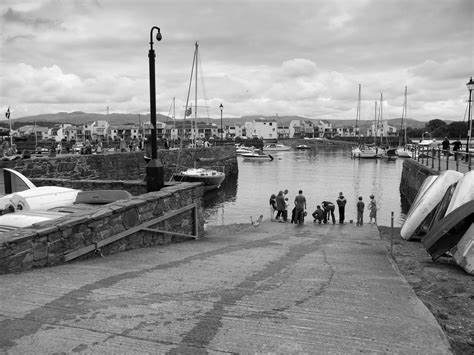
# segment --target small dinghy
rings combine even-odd
[[[451,170],[447,170],[440,174],[428,188],[424,194],[411,206],[400,232],[402,238],[406,240],[414,239],[414,234],[417,228],[422,224],[425,219],[437,206],[443,198],[448,188],[459,181],[463,175],[462,173]]]

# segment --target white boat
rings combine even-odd
[[[407,149],[406,147],[399,147],[396,151],[396,155],[401,158],[411,158],[412,156],[412,151]]]
[[[474,274],[474,225],[471,226],[462,237],[455,247],[451,251],[452,254],[457,264],[470,274]],[[449,214],[462,205],[474,200],[474,170],[473,170],[464,174],[464,175],[459,181],[447,210],[446,214]]]
[[[254,149],[254,151],[250,153],[245,154],[241,154],[244,159],[245,160],[264,161],[271,161],[274,159],[273,158],[270,154],[266,154],[262,151],[258,149]]]
[[[224,168],[220,171],[213,168],[198,167],[194,166],[193,168],[189,168],[174,172],[171,178],[177,181],[194,182],[201,182],[204,186],[204,190],[209,190],[216,189],[220,187],[225,178]],[[194,53],[192,69],[191,73],[188,93],[186,101],[185,113],[185,117],[192,112],[192,105],[188,106],[188,102],[190,98],[190,87],[191,89],[193,78],[195,82],[194,90],[195,88],[194,107],[194,128],[197,133],[197,113],[198,107],[197,103],[198,81],[198,72],[200,72],[198,64],[200,56],[198,51],[200,47],[196,41]],[[200,138],[196,135],[193,139],[192,147],[195,149]],[[203,161],[202,157],[199,161]]]
[[[291,147],[287,146],[283,145],[284,144],[270,143],[272,144],[268,144],[263,147],[263,151],[289,151]]]
[[[404,103],[402,112],[401,125],[401,132],[403,132],[403,136],[400,136],[399,142],[399,146],[396,151],[396,155],[401,158],[410,158],[412,157],[412,153],[410,149],[408,149],[407,144],[406,127],[406,123],[405,121],[407,117],[407,86],[405,86]]]
[[[430,212],[432,212],[443,198],[447,189],[453,184],[458,182],[464,174],[452,170],[448,170],[441,173],[427,189],[425,193],[411,206],[400,232],[402,238],[406,240],[415,239],[414,234],[416,230],[423,222]]]
[[[351,155],[353,158],[370,159],[374,159],[380,157],[380,153],[378,148],[365,146],[361,146],[363,147],[357,147],[353,149],[352,148]]]
[[[225,179],[225,173],[213,169],[199,168],[189,168],[174,174],[174,178],[176,181],[195,182],[199,182],[203,183],[205,191],[206,190],[216,189],[220,187],[222,183]]]
[[[243,154],[250,153],[252,152],[252,148],[251,148],[244,146],[240,146],[236,147],[236,154],[239,155]]]
[[[62,187],[52,186],[42,186],[6,195],[0,198],[0,210],[19,211],[24,210],[46,211],[55,207],[72,206],[76,200],[79,190]]]
[[[0,196],[9,194],[34,188],[36,187],[29,179],[19,172],[15,170],[7,168],[1,168],[0,175]]]
[[[307,145],[303,144],[301,144],[295,147],[297,148],[295,149],[300,150],[307,150],[311,149],[311,147]]]

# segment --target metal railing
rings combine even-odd
[[[464,151],[460,151],[444,150],[437,147],[427,146],[416,144],[414,144],[414,149],[412,154],[413,158],[422,164],[438,171],[447,170],[455,170],[464,173],[472,169],[472,162],[474,158],[474,154],[473,150],[468,153]]]

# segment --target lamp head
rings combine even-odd
[[[469,91],[474,90],[474,82],[472,78],[473,77],[470,77],[470,81],[467,83],[466,84]]]
[[[162,40],[162,36],[159,28],[158,31],[156,35],[156,39],[157,41],[161,41]]]
[[[222,112],[223,109],[224,108],[222,102],[219,107]]]

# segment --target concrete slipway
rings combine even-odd
[[[265,221],[258,227],[236,225],[213,228],[200,240],[127,252],[19,274],[0,275],[0,351],[11,354],[45,353],[120,353],[133,354],[156,353],[188,354],[249,353],[394,353],[412,354],[419,353],[441,354],[450,353],[449,343],[434,317],[417,297],[391,261],[374,225],[317,225],[310,222],[303,226]]]

